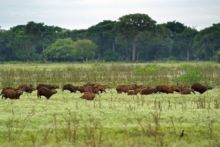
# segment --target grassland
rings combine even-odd
[[[141,63],[136,64],[114,63],[108,63],[66,64],[62,63],[58,64],[26,64],[22,63],[16,64],[1,64],[0,73],[1,87],[8,86],[15,86],[24,83],[31,83],[35,85],[38,83],[52,83],[61,85],[64,83],[71,83],[77,85],[87,82],[97,82],[111,85],[113,87],[118,84],[127,83],[139,83],[147,85],[154,85],[161,83],[175,84],[180,81],[189,84],[194,80],[198,80],[202,83],[210,85],[215,88],[203,94],[181,95],[177,93],[173,94],[156,94],[145,96],[128,96],[125,94],[117,94],[113,88],[104,93],[98,95],[94,101],[87,101],[79,98],[82,94],[78,93],[72,94],[66,91],[62,92],[61,90],[49,100],[43,99],[37,99],[36,91],[31,94],[23,94],[20,100],[0,100],[0,146],[93,146],[115,147],[132,146],[174,146],[178,147],[187,146],[213,147],[220,146],[220,78],[220,65],[215,63],[203,62],[197,63],[151,63],[147,64]],[[187,74],[188,78],[193,80],[191,81],[181,77],[185,74],[188,67],[195,69],[195,74]],[[179,137],[183,129],[185,133],[183,137]],[[203,77],[197,77],[198,72]]]

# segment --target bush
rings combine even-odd
[[[220,62],[220,49],[216,54],[216,59],[219,64]]]
[[[135,68],[135,73],[140,74],[154,75],[155,74],[159,72],[159,67],[157,65],[153,64],[151,65],[147,65],[143,67],[144,66],[139,66]]]
[[[177,76],[177,82],[185,84],[190,84],[198,82],[201,82],[203,80],[203,76],[202,72],[198,70],[195,66],[184,64],[183,66],[182,64],[181,70],[181,74],[178,78]]]
[[[75,56],[74,47],[74,42],[69,38],[65,38],[67,39],[59,39],[54,43],[47,47],[43,52],[43,53],[47,60],[54,61],[71,61],[73,60]]]

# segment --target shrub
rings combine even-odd
[[[220,62],[220,49],[216,54],[216,59],[219,64]]]
[[[140,66],[136,67],[135,69],[135,73],[140,74],[154,75],[155,74],[159,72],[159,67],[157,65],[153,64],[152,65]]]
[[[181,66],[181,75],[177,77],[177,81],[181,83],[188,84],[190,84],[202,81],[203,77],[203,76],[202,72],[198,70],[195,66],[186,64],[185,64]]]

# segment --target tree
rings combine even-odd
[[[84,61],[88,61],[86,60],[91,59],[95,57],[95,52],[97,47],[95,43],[90,40],[86,39],[81,39],[83,40],[78,40],[74,42],[74,47],[76,51],[76,58],[81,59],[83,59]]]
[[[135,61],[136,59],[136,52],[137,44],[136,35],[138,35],[138,33],[145,31],[152,31],[155,29],[156,25],[156,21],[152,20],[147,14],[142,14],[136,13],[138,14],[132,14],[123,16],[119,18],[119,22],[116,25],[116,31],[120,33],[130,42],[130,46],[132,55],[132,61]]]
[[[185,30],[186,26],[183,24],[179,22],[173,21],[169,22],[168,21],[165,25],[164,23],[165,27],[167,27],[170,31],[171,29],[172,33],[176,34],[181,33]]]
[[[104,54],[112,52],[114,55],[115,49],[115,35],[114,28],[116,23],[115,21],[105,20],[91,27],[87,30],[88,34],[87,33],[88,37],[89,38],[97,44],[97,47],[96,52],[99,59],[104,57]]]
[[[193,40],[197,33],[197,30],[193,29],[192,29],[188,27],[189,28],[187,28],[183,31],[175,36],[174,41],[172,52],[173,55],[177,57],[177,59],[180,59],[189,61],[192,57],[192,50]]]
[[[216,24],[213,25],[213,26],[206,28],[202,30],[196,35],[194,40],[193,43],[193,47],[194,53],[197,57],[198,58],[204,60],[210,60],[214,59],[216,51],[218,51],[220,47],[220,23]]]
[[[70,61],[74,60],[74,57],[76,57],[76,52],[74,46],[74,42],[69,38],[65,38],[67,39],[59,39],[54,43],[47,47],[43,52],[43,53],[47,60],[52,61]]]
[[[140,32],[137,36],[136,38],[137,42],[137,46],[138,50],[137,54],[138,59],[145,60],[154,60],[159,59],[168,58],[170,54],[171,42],[170,38],[169,38],[164,34],[162,32],[158,32],[161,30],[158,30],[157,33],[152,32],[148,31]]]
[[[220,48],[219,51],[216,52],[216,59],[219,64],[220,62]]]

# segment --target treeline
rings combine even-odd
[[[130,14],[121,17],[116,21],[107,20],[99,23],[84,30],[69,30],[54,26],[48,26],[42,23],[29,22],[25,25],[20,25],[13,27],[8,30],[0,30],[0,61],[63,61],[77,61],[94,60],[117,61],[138,61],[161,60],[220,60],[220,23],[204,29],[200,31],[175,21],[162,24],[157,24],[156,21],[145,14]]]

